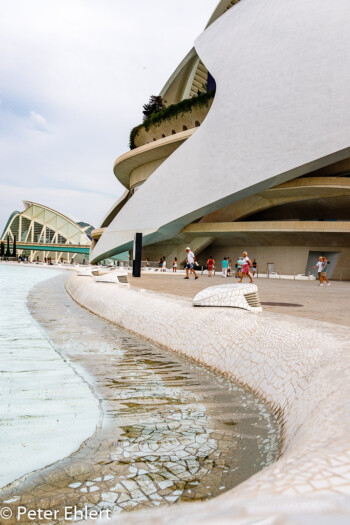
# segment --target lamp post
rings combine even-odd
[[[135,233],[134,239],[133,252],[133,264],[132,273],[133,277],[141,277],[141,268],[142,246],[142,233]]]

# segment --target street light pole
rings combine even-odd
[[[134,239],[133,252],[133,266],[132,273],[133,277],[141,277],[141,269],[142,247],[142,233],[135,233]]]

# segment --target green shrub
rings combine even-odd
[[[150,98],[149,102],[147,104],[143,105],[143,114],[144,116],[143,121],[147,120],[151,115],[157,112],[162,111],[166,107],[164,102],[161,96],[156,96],[152,95]]]
[[[147,132],[153,126],[159,127],[164,122],[183,117],[187,113],[199,108],[207,107],[209,102],[215,96],[215,90],[208,93],[202,93],[195,97],[183,100],[177,104],[173,104],[158,112],[154,113],[141,124],[135,127],[131,131],[129,145],[131,150],[136,148],[135,140],[140,130],[144,128]]]

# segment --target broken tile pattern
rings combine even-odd
[[[246,524],[258,519],[267,523],[298,523],[293,518],[301,508],[304,516],[309,516],[312,523],[320,522],[333,524],[339,516],[344,524],[350,520],[350,413],[347,401],[350,397],[350,356],[349,352],[350,328],[283,315],[262,312],[257,316],[243,310],[230,308],[193,308],[190,301],[173,296],[136,289],[114,291],[107,286],[98,294],[94,283],[81,282],[73,275],[68,279],[67,288],[79,303],[112,322],[219,371],[248,387],[269,403],[277,415],[282,426],[282,451],[278,461],[214,501],[186,507],[186,511],[180,507],[141,517],[137,513],[130,523],[182,523],[185,511],[187,522],[225,523]],[[319,308],[327,308],[326,303],[321,303]],[[329,515],[329,521],[322,518]]]
[[[103,275],[94,277],[95,281],[98,282],[113,283],[124,286],[129,286],[127,279],[128,275],[128,271],[121,269],[114,269]]]
[[[89,382],[100,399],[103,417],[97,432],[87,440],[76,453],[9,486],[1,491],[1,500],[13,507],[23,505],[29,508],[60,510],[66,505],[76,505],[78,509],[111,509],[116,514],[138,509],[151,508],[186,501],[206,500],[235,486],[275,460],[279,451],[278,425],[269,408],[253,394],[220,375],[183,357],[149,342],[95,316],[72,301],[62,286],[67,276],[60,276],[33,289],[29,302],[32,313],[65,359],[69,359],[79,374]],[[23,518],[20,525],[27,525]],[[59,519],[51,523],[61,523]]]
[[[253,312],[261,312],[262,308],[260,302],[258,292],[258,287],[254,284],[234,283],[236,284],[226,284],[213,286],[203,289],[193,298],[193,306],[222,307],[232,307],[244,309]]]

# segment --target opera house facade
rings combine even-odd
[[[223,256],[237,257],[246,249],[251,258],[256,258],[261,272],[271,269],[283,274],[308,273],[319,255],[326,255],[330,263],[329,275],[333,278],[350,279],[350,39],[349,33],[350,3],[346,0],[322,1],[318,0],[222,0],[192,49],[177,68],[160,93],[166,107],[152,115],[130,133],[130,150],[114,161],[114,174],[125,188],[124,194],[106,216],[100,227],[92,232],[93,240],[90,261],[96,263],[108,257],[132,250],[134,233],[143,233],[143,257],[155,260],[162,256],[184,262],[186,246],[191,246],[201,264],[211,255],[219,262]]]

